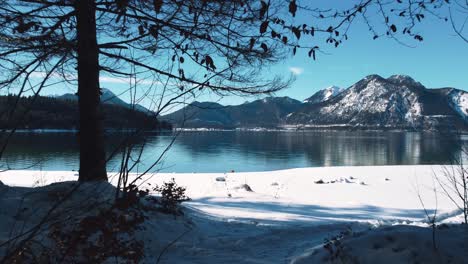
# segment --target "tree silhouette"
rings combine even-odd
[[[400,41],[402,36],[420,42],[424,39],[415,28],[429,13],[438,16],[434,10],[446,6],[446,1],[436,0],[422,1],[393,1],[367,0],[339,8],[318,8],[310,6],[311,1],[287,0],[80,0],[9,0],[0,2],[0,68],[0,89],[18,89],[18,96],[28,92],[39,94],[42,89],[60,80],[78,86],[79,105],[80,181],[107,180],[102,123],[99,110],[100,86],[100,73],[121,78],[137,78],[152,81],[152,86],[165,81],[165,89],[158,93],[166,99],[161,101],[159,110],[185,96],[196,96],[206,91],[222,94],[259,94],[275,92],[287,86],[290,80],[270,75],[265,71],[265,67],[301,50],[315,60],[322,44],[338,47],[347,39],[349,26],[358,18],[366,23],[374,39],[385,35]],[[376,14],[381,20],[371,21],[369,14]],[[312,21],[306,25],[301,21]]]

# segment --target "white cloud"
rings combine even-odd
[[[113,77],[105,76],[100,76],[100,82],[106,83],[123,84],[127,84],[134,83],[135,81],[135,79],[131,78]],[[149,80],[141,79],[136,79],[137,84],[147,85],[158,84],[160,83],[158,82],[154,82]]]
[[[130,83],[130,79],[114,77],[102,76],[100,76],[100,82],[109,83],[127,84]]]
[[[299,75],[303,73],[304,71],[304,69],[299,67],[289,67],[289,71],[293,73],[291,74],[298,75]]]
[[[77,76],[73,74],[65,73],[66,74],[55,72],[51,72],[53,73],[49,74],[49,78],[64,78],[64,77],[68,80],[73,80],[77,78]],[[29,77],[33,78],[42,79],[46,77],[47,77],[48,73],[41,71],[35,71],[30,74]]]
[[[132,78],[118,77],[116,77],[103,75],[99,77],[100,81],[100,82],[104,83],[115,84],[128,84],[137,82],[137,84],[144,85],[158,85],[161,83],[158,81],[154,81],[147,79],[143,79],[137,78],[136,80]],[[61,78],[65,77],[66,79],[71,80],[77,80],[77,75],[73,74],[65,74],[65,76],[61,73],[53,72],[55,73],[50,74],[50,78]],[[40,79],[47,77],[47,73],[41,71],[31,72],[30,77]]]

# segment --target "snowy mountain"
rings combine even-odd
[[[466,119],[468,118],[468,94],[467,92],[452,88],[441,88],[443,89],[439,89],[442,94],[446,96],[448,100],[451,107],[455,110],[463,117]]]
[[[180,110],[168,115],[162,118],[180,127],[184,119],[184,127],[193,128],[247,128],[258,127],[271,128],[342,129],[374,129],[378,130],[397,129],[407,130],[446,129],[468,129],[468,93],[454,88],[429,89],[409,76],[403,75],[395,75],[385,78],[378,75],[369,75],[348,88],[344,89],[333,86],[318,92],[302,102],[286,97],[270,97],[234,106],[224,106],[216,103],[204,102],[195,102]]]
[[[304,100],[304,103],[309,103],[311,104],[323,102],[328,100],[343,91],[343,89],[339,87],[335,86],[330,86],[330,87],[320,90],[310,97]]]
[[[452,88],[434,89],[428,89],[410,77],[403,75],[393,75],[386,79],[377,75],[369,75],[342,92],[326,101],[313,104],[307,103],[297,111],[286,118],[285,124],[314,128],[319,127],[349,128],[366,129],[409,129],[413,130],[432,129],[438,129],[443,127],[460,128],[466,129],[466,117],[468,102],[468,96],[466,92]]]
[[[111,104],[115,105],[122,106],[129,109],[134,109],[138,111],[144,112],[148,112],[150,111],[146,108],[138,104],[133,105],[127,103],[121,99],[111,91],[109,89],[103,88],[101,90],[102,94],[101,95],[101,102],[105,104]],[[77,95],[70,93],[65,94],[60,96],[58,96],[55,98],[66,100],[78,100],[78,99]]]
[[[200,127],[215,128],[259,127],[263,127],[268,128],[277,127],[280,122],[290,113],[295,111],[302,105],[300,101],[287,97],[270,97],[254,101],[252,102],[246,102],[240,105],[226,106],[210,102],[195,102],[175,112],[162,117],[163,119],[172,123],[178,126],[184,125],[185,127],[196,128]]]

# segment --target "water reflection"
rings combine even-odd
[[[231,170],[242,171],[258,171],[315,166],[397,165],[424,164],[448,164],[452,156],[456,155],[460,152],[454,139],[466,142],[468,137],[455,138],[429,133],[389,132],[260,132],[235,131],[213,131],[209,132],[187,132],[181,133],[162,164],[165,172],[223,172]],[[1,163],[3,168],[7,166],[17,169],[35,165],[32,169],[55,170],[78,170],[78,148],[75,135],[68,133],[43,133],[41,134],[18,134],[14,136]],[[137,146],[145,145],[145,151],[138,169],[142,170],[148,168],[170,142],[173,135],[167,132],[166,134],[151,134],[135,139]],[[107,152],[110,153],[123,139],[122,135],[112,134],[107,136]],[[119,154],[107,164],[111,171],[117,170],[120,163]]]
[[[450,157],[459,151],[453,140],[434,134],[383,132],[208,132],[202,133],[198,132],[193,134],[183,135],[178,139],[178,144],[185,147],[188,152],[195,156],[200,156],[211,153],[221,153],[231,149],[234,153],[239,152],[244,156],[252,155],[257,157],[261,157],[272,162],[284,159],[292,160],[305,156],[309,166],[376,165],[419,164],[448,163]]]

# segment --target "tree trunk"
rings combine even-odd
[[[96,31],[96,19],[95,0],[78,0],[76,3],[77,33],[78,42],[77,46],[78,60],[78,96],[80,124],[78,138],[80,149],[80,158],[79,181],[107,180],[104,139],[99,107],[100,101],[99,72],[99,54]]]

